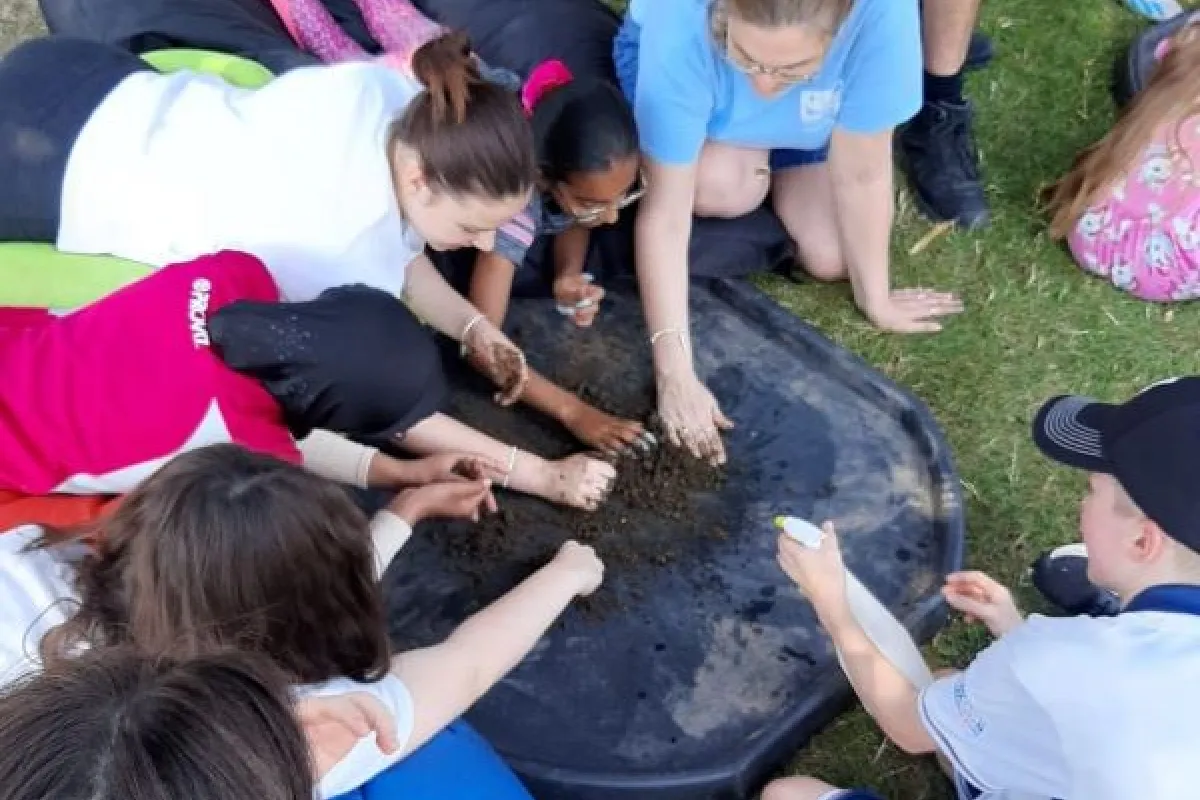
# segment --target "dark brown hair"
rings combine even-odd
[[[483,79],[472,56],[467,35],[453,31],[425,44],[412,55],[413,72],[426,88],[406,108],[389,130],[388,149],[393,161],[398,144],[414,149],[424,174],[430,184],[453,195],[500,199],[522,196],[533,188],[537,176],[532,131],[515,93]]]
[[[0,794],[6,800],[173,800],[184,798],[232,800],[312,800],[314,788],[313,768],[304,734],[292,711],[285,677],[262,659],[244,653],[226,652],[181,661],[147,657],[129,648],[114,648],[52,662],[45,671],[17,684],[0,697]]]
[[[1172,37],[1169,51],[1155,70],[1145,89],[1139,93],[1107,135],[1079,153],[1070,172],[1043,193],[1051,219],[1050,232],[1053,239],[1065,238],[1091,206],[1096,204],[1100,193],[1112,185],[1134,162],[1143,149],[1148,146],[1162,125],[1172,125],[1174,129],[1170,146],[1183,159],[1188,158],[1179,133],[1181,126],[1200,112],[1197,77],[1200,73],[1200,32],[1191,24]]]
[[[74,617],[47,636],[43,649],[48,658],[80,647],[130,644],[147,653],[197,654],[217,646],[234,646],[266,654],[296,681],[310,684],[342,676],[365,682],[383,677],[391,666],[385,615],[367,521],[342,487],[293,465],[231,445],[215,445],[179,455],[148,479],[91,536],[97,547],[80,561],[75,584],[81,603]]]

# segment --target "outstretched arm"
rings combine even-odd
[[[590,548],[571,541],[566,543],[552,561],[498,600],[465,621],[441,644],[397,655],[393,660],[393,671],[408,689],[413,699],[414,721],[412,732],[402,751],[406,754],[418,748],[465,712],[485,693],[517,665],[534,647],[575,596],[592,594],[603,578],[603,566]]]

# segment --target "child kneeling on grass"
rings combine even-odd
[[[1061,798],[1065,800],[1183,800],[1197,797],[1195,754],[1200,735],[1200,501],[1194,477],[1200,468],[1200,377],[1160,382],[1120,406],[1072,396],[1054,398],[1041,409],[1034,424],[1034,440],[1049,458],[1089,472],[1089,489],[1081,505],[1080,523],[1089,579],[1119,596],[1122,611],[1113,617],[1023,617],[1006,588],[979,571],[949,575],[943,593],[951,607],[985,624],[997,639],[965,668],[918,691],[869,640],[848,609],[840,550],[831,526],[821,547],[809,550],[781,536],[779,558],[784,569],[807,596],[840,653],[857,696],[893,743],[910,754],[939,753],[951,763],[959,798]],[[766,788],[764,800],[877,797],[869,792],[844,792],[806,778],[778,780]]]

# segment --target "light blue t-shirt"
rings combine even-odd
[[[644,152],[666,165],[694,163],[706,140],[757,148],[817,150],[827,146],[835,126],[851,132],[869,134],[885,131],[913,117],[922,103],[922,60],[918,0],[855,0],[853,9],[836,34],[818,74],[770,99],[756,94],[747,75],[732,64],[710,36],[708,17],[709,0],[634,0],[623,36],[637,35],[637,76],[633,102]]]

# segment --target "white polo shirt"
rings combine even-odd
[[[1060,798],[1064,800],[1194,800],[1200,793],[1200,615],[1146,609],[1126,612],[1112,618],[1048,618],[1036,615],[982,652],[963,673],[935,682],[921,693],[920,709],[924,725],[963,778],[984,792],[984,798]]]
[[[72,570],[53,550],[29,549],[41,536],[41,528],[31,525],[0,533],[0,692],[21,678],[41,671],[40,645],[42,638],[55,627],[68,620],[77,604],[77,597],[72,586]],[[378,682],[362,683],[345,678],[336,678],[321,684],[298,686],[293,690],[296,697],[327,696],[353,692],[366,692],[380,700],[396,723],[396,740],[403,745],[411,736],[414,717],[413,700],[406,686],[393,674]],[[373,733],[365,737],[322,778],[317,788],[317,797],[332,798],[355,790],[400,760],[399,754],[384,754],[378,747]]]
[[[422,251],[425,242],[402,220],[397,204],[385,147],[387,127],[422,89],[417,81],[379,64],[364,62],[296,69],[255,90],[237,88],[216,77],[188,72],[163,75],[148,71],[129,76],[110,93],[85,124],[70,154],[64,180],[58,247],[65,252],[114,255],[159,267],[224,249],[236,249],[255,254],[268,265],[286,300],[306,300],[333,286],[358,282],[400,295],[408,263]]]

